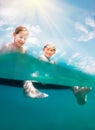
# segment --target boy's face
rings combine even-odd
[[[55,54],[56,50],[53,48],[51,48],[48,46],[43,49],[45,56],[49,58],[53,56]]]
[[[26,31],[21,31],[17,34],[15,33],[13,33],[14,39],[14,44],[18,47],[24,46],[23,45],[26,41],[28,37],[28,32]]]

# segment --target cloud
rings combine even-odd
[[[0,27],[1,27],[6,23],[4,21],[0,20]]]
[[[80,32],[88,33],[88,32],[87,28],[83,25],[81,23],[77,22],[75,25],[76,29],[82,31]]]
[[[73,54],[69,60],[69,64],[71,64],[83,71],[87,73],[94,74],[95,74],[95,61],[94,63],[95,59],[92,57],[88,56],[84,56],[79,53],[75,53],[74,56]],[[88,61],[89,61],[89,62],[88,63]]]
[[[43,32],[42,31],[39,25],[35,25],[37,26],[31,26],[31,32],[35,33],[36,34],[41,33],[39,32]]]
[[[81,57],[80,56],[80,53],[75,53],[72,57],[72,59],[77,58]]]
[[[6,24],[11,24],[12,25],[18,22],[19,24],[18,20],[19,22],[20,17],[19,16],[20,13],[19,10],[12,7],[13,8],[9,7],[3,8],[3,6],[0,10],[0,20],[1,18],[5,25]]]
[[[32,44],[38,44],[38,40],[37,37],[29,37],[27,41],[27,43]]]
[[[27,27],[29,31],[29,37],[27,41],[28,44],[30,44],[30,46],[33,45],[37,45],[38,46],[40,42],[39,36],[42,31],[42,30],[39,25],[35,25],[35,26],[28,24],[24,24],[23,26]],[[38,36],[38,34],[39,34],[39,35]]]
[[[68,53],[64,51],[63,53],[59,52],[61,53],[60,57],[63,57]]]
[[[86,24],[92,27],[95,27],[95,19],[87,18],[86,17],[85,22]]]
[[[14,29],[13,27],[10,27],[6,28],[6,31],[10,31]]]
[[[18,23],[22,22],[24,23],[25,21],[29,22],[30,20],[31,24],[34,20],[35,22],[35,18],[37,20],[39,19],[36,17],[41,17],[42,21],[42,22],[48,18],[47,14],[51,14],[52,12],[51,13],[52,9],[55,14],[55,11],[53,9],[57,6],[53,6],[55,5],[53,1],[52,3],[51,0],[46,1],[44,0],[19,0],[19,2],[16,0],[1,0],[0,3],[0,17],[3,17],[1,18],[8,22],[8,21],[12,22],[11,21],[13,22],[11,24],[15,23],[19,22]]]
[[[79,22],[78,21],[75,25],[75,27],[80,33],[80,35],[77,39],[77,41],[82,42],[80,41],[86,42],[95,38],[95,21],[94,20],[90,18],[86,18],[85,20],[85,24],[84,25]],[[87,26],[88,24],[89,26],[89,27]],[[92,28],[89,28],[90,26]]]
[[[41,27],[38,25],[25,24],[21,24],[24,26],[29,30],[31,36],[33,36],[41,33],[42,31]]]
[[[82,34],[77,40],[79,41],[83,41],[86,42],[95,38],[95,30],[86,34]]]
[[[95,62],[94,64],[95,59],[90,57],[85,57],[81,60],[82,61],[78,63],[78,66],[84,71],[91,74],[95,74]],[[88,63],[88,61],[89,61],[89,62]]]

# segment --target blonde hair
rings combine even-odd
[[[56,51],[56,48],[54,44],[49,43],[47,44],[42,48],[44,49],[48,47],[51,48]]]

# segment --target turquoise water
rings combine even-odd
[[[88,102],[84,105],[78,105],[75,97],[72,91],[68,89],[42,89],[40,90],[49,94],[49,97],[45,99],[31,99],[23,96],[23,89],[9,86],[0,85],[0,130],[9,130],[7,129],[14,130],[53,130],[51,129],[58,130],[95,130],[95,91],[93,87],[93,91],[88,94]]]
[[[0,78],[5,78],[14,79],[25,80],[27,79],[32,80],[36,80],[41,82],[55,84],[61,85],[76,86],[74,85],[83,86],[90,86],[94,87],[95,85],[95,75],[92,75],[88,73],[86,73],[73,66],[68,65],[65,63],[62,65],[56,65],[41,61],[29,55],[16,53],[11,54],[10,52],[10,54],[6,54],[0,55]]]
[[[38,89],[49,94],[49,97],[44,99],[34,99],[26,97],[23,94],[23,88],[20,87],[22,86],[17,87],[4,85],[0,85],[0,130],[8,130],[6,129],[15,130],[68,130],[95,130],[95,97],[95,90],[94,86],[95,82],[95,76],[82,72],[76,68],[69,66],[65,64],[62,66],[56,65],[52,65],[48,63],[42,62],[29,55],[15,54],[3,54],[5,55],[0,55],[0,78],[18,79],[22,80],[27,79],[32,79],[40,81],[47,83],[57,84],[60,85],[66,85],[70,86],[74,85],[87,86],[92,86],[93,90],[88,94],[88,100],[86,104],[84,105],[80,105],[78,104],[74,95],[71,89],[66,89],[62,86],[61,87],[51,88],[51,86],[50,85],[48,89],[46,88],[40,88]]]

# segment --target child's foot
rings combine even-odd
[[[36,90],[36,91],[33,90],[25,94],[29,97],[34,98],[44,98],[48,97],[48,94],[40,92],[41,91]]]
[[[34,87],[31,81],[25,81],[23,87],[24,92],[25,96],[27,96],[33,98],[44,98],[48,97],[48,94],[44,93],[41,92]]]
[[[75,86],[74,88],[73,86],[73,90],[79,104],[82,105],[86,103],[87,101],[87,94],[93,89],[90,87],[79,87]]]

